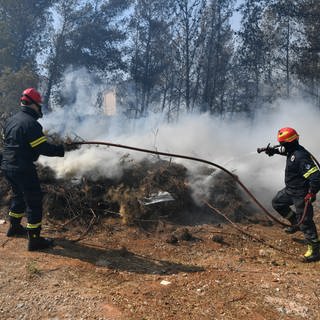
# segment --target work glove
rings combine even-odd
[[[272,147],[267,147],[265,151],[266,154],[270,157],[277,153],[278,153],[276,149]]]
[[[305,202],[311,202],[311,203],[315,201],[316,199],[316,194],[312,193],[313,192],[308,192],[304,199]]]
[[[265,151],[266,154],[270,157],[271,157],[275,154],[279,154],[279,150],[278,149],[274,147],[270,147],[270,143],[269,143]]]
[[[258,153],[265,152],[269,157],[274,155],[275,154],[280,154],[280,151],[278,150],[278,146],[274,147],[276,146],[270,146],[270,143],[269,143],[266,148],[257,148],[257,151]]]
[[[64,143],[63,145],[65,153],[66,152],[67,152],[75,150],[79,148],[79,146],[71,143]]]
[[[74,143],[74,141],[69,138],[68,138],[64,141],[63,145],[65,153],[66,152],[76,150],[80,148],[80,144]]]

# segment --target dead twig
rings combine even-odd
[[[225,302],[226,303],[231,303],[240,301],[246,298],[247,296],[247,294],[243,294],[242,296],[236,297],[233,298]]]
[[[66,227],[66,226],[74,221],[79,218],[79,215],[77,215],[75,216],[67,221],[68,222],[63,223],[60,227],[62,228]]]
[[[12,239],[6,239],[1,245],[1,247],[3,247]]]
[[[94,211],[90,208],[89,208],[93,216],[90,221],[89,225],[85,231],[77,238],[71,241],[73,242],[77,242],[81,240],[87,235],[94,223],[97,218],[97,216]]]
[[[298,258],[296,257],[292,258],[292,253],[282,250],[282,249],[275,246],[266,242],[265,240],[259,237],[253,235],[247,232],[237,225],[232,221],[218,209],[213,207],[213,206],[206,201],[204,199],[204,203],[214,212],[221,216],[231,224],[232,226],[243,234],[254,240],[255,240],[260,243],[275,250],[290,256],[291,259],[297,260]]]

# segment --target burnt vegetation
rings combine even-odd
[[[148,228],[157,227],[160,222],[169,222],[180,225],[196,224],[205,222],[218,223],[224,219],[211,213],[205,205],[201,202],[201,198],[194,200],[186,168],[182,165],[163,160],[146,160],[135,163],[130,167],[126,167],[121,178],[113,180],[106,178],[101,178],[94,180],[87,176],[75,180],[71,178],[57,179],[54,171],[50,168],[37,164],[39,176],[44,194],[43,208],[46,218],[56,222],[65,223],[69,221],[83,226],[89,223],[97,223],[99,219],[111,217],[121,219],[122,224]],[[223,173],[216,173],[212,179],[207,195],[201,197],[236,221],[246,221],[252,215],[250,205],[243,198],[242,194],[234,181]],[[10,195],[10,190],[2,174],[0,178],[1,194],[1,205],[4,210],[9,205]],[[173,198],[169,200],[157,201],[157,195],[165,191]],[[156,199],[153,203],[149,203],[150,199]]]

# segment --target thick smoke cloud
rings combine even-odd
[[[206,114],[181,115],[179,122],[169,124],[162,120],[160,115],[152,115],[147,118],[127,121],[121,115],[108,117],[94,107],[94,103],[99,90],[90,76],[84,69],[66,75],[64,87],[66,96],[72,94],[73,98],[71,103],[62,109],[58,108],[43,118],[42,123],[45,130],[58,133],[63,136],[75,134],[86,140],[104,141],[143,148],[191,156],[208,160],[223,166],[237,175],[242,182],[265,204],[270,203],[271,198],[276,191],[283,187],[285,157],[277,156],[269,157],[264,154],[257,154],[256,149],[270,143],[277,144],[276,135],[279,128],[289,126],[295,128],[300,135],[300,143],[308,149],[316,158],[319,154],[320,148],[317,137],[320,130],[318,123],[320,115],[318,110],[311,105],[301,100],[289,101],[278,101],[271,107],[257,115],[254,122],[234,119],[223,121]],[[52,158],[42,157],[40,161],[44,164],[52,167],[60,177],[90,175],[94,178],[103,177],[116,178],[121,176],[122,172],[119,164],[124,155],[129,153],[132,160],[137,161],[150,155],[137,152],[113,148],[89,146],[66,154],[65,158]],[[173,160],[177,162],[182,162],[190,171],[191,184],[194,188],[195,197],[205,193],[207,187],[214,175],[199,179],[196,173],[199,163],[178,159]]]

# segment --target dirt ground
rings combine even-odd
[[[301,233],[289,236],[284,233],[280,226],[264,223],[239,225],[247,234],[242,233],[229,224],[216,224],[178,225],[162,222],[152,232],[136,227],[125,226],[115,217],[107,217],[89,229],[63,225],[45,222],[43,234],[56,238],[57,247],[45,252],[28,252],[26,239],[9,239],[5,235],[8,224],[3,221],[0,226],[0,319],[49,319],[53,320],[66,319],[158,320],[167,319],[183,320],[190,319],[253,319],[320,319],[320,262],[305,265],[299,261],[306,248]],[[320,214],[317,209],[316,222],[319,227]],[[254,241],[249,235],[255,236]]]

